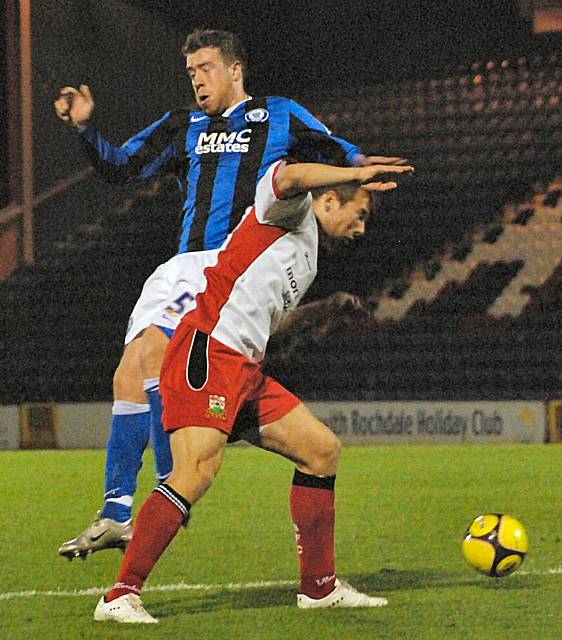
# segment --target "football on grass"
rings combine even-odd
[[[462,546],[464,556],[467,562],[479,572],[492,577],[503,577],[512,573],[521,565],[528,550],[528,537],[523,525],[516,519],[509,515],[503,514],[487,514],[476,517],[466,531]]]

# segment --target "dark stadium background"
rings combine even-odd
[[[264,0],[251,2],[72,0],[31,3],[34,185],[35,195],[57,191],[34,207],[33,266],[25,263],[20,222],[0,223],[4,280],[0,282],[3,346],[1,403],[110,399],[112,372],[119,358],[127,318],[144,280],[156,265],[173,254],[177,223],[177,198],[166,181],[157,189],[111,188],[91,175],[59,191],[60,184],[88,167],[72,135],[56,118],[51,105],[60,86],[89,83],[96,100],[96,121],[110,140],[119,143],[168,110],[191,100],[180,49],[184,36],[195,27],[216,27],[238,31],[247,45],[251,71],[248,87],[253,94],[279,94],[296,98],[328,122],[334,132],[361,143],[368,152],[407,155],[416,164],[417,176],[399,192],[386,197],[367,239],[357,249],[327,260],[309,300],[343,289],[361,295],[368,305],[390,279],[399,300],[404,276],[421,260],[428,262],[451,242],[462,252],[462,242],[480,224],[498,224],[503,204],[526,199],[539,182],[544,187],[560,168],[560,149],[549,120],[522,151],[505,142],[501,151],[521,174],[495,175],[505,164],[490,146],[449,149],[449,155],[423,151],[423,135],[411,140],[398,134],[405,121],[396,119],[399,108],[385,112],[377,102],[379,96],[428,94],[434,80],[436,95],[446,95],[445,78],[488,83],[505,69],[539,70],[545,78],[559,62],[560,35],[533,33],[532,1],[376,1]],[[361,331],[361,318],[345,318],[326,330],[327,335],[281,345],[270,366],[285,383],[311,398],[432,399],[533,398],[546,400],[559,396],[562,345],[558,329],[560,302],[555,296],[517,317],[493,321],[485,313],[487,301],[459,295],[456,307]],[[7,172],[8,139],[16,137],[19,120],[17,55],[9,56],[9,46],[18,48],[18,37],[5,39],[0,63],[2,140],[0,158],[3,169],[2,206],[19,197],[21,170],[15,162]],[[518,265],[495,263],[496,271],[480,275],[503,282]],[[2,17],[5,32],[16,23],[19,3],[10,0]],[[324,365],[314,361],[319,343],[323,347]],[[516,142],[523,132],[515,129],[509,133]],[[20,264],[8,264],[8,249]],[[461,163],[450,173],[450,157]],[[433,134],[428,115],[428,145]],[[466,137],[474,133],[472,124],[467,124]]]

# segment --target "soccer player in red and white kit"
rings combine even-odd
[[[204,287],[195,299],[195,306],[183,319],[168,348],[160,375],[165,427],[171,434],[173,470],[167,481],[156,488],[140,510],[132,538],[113,589],[98,602],[93,619],[137,623],[158,622],[144,608],[139,597],[144,581],[181,526],[188,523],[192,506],[206,493],[220,469],[226,444],[241,409],[254,411],[259,427],[236,435],[297,463],[291,493],[291,512],[297,536],[301,575],[297,604],[301,608],[385,606],[386,598],[368,596],[336,578],[334,554],[334,486],[341,445],[332,431],[315,417],[297,397],[262,372],[260,365],[270,336],[288,313],[295,308],[317,273],[318,222],[327,235],[352,240],[364,234],[371,205],[370,192],[394,189],[397,182],[381,182],[381,174],[401,174],[413,171],[412,167],[375,166],[351,168],[314,164],[286,164],[282,161],[274,163],[257,185],[255,204],[219,251],[215,265],[203,269]]]
[[[119,147],[112,145],[93,124],[94,102],[88,86],[63,88],[55,105],[56,115],[75,129],[88,156],[101,177],[117,184],[129,181],[145,181],[166,173],[174,174],[184,196],[182,232],[176,257],[159,267],[147,281],[131,315],[123,353],[114,378],[114,405],[107,454],[104,504],[95,520],[78,535],[60,545],[59,554],[70,559],[109,548],[126,546],[132,534],[132,506],[143,455],[150,430],[159,481],[167,479],[172,466],[168,435],[164,433],[161,423],[162,405],[158,389],[160,368],[168,340],[175,327],[169,323],[151,325],[148,318],[166,298],[172,314],[183,314],[190,302],[197,276],[188,272],[198,261],[187,254],[218,249],[254,200],[257,183],[273,163],[287,157],[297,157],[304,161],[336,164],[368,165],[400,162],[399,158],[364,157],[358,147],[331,135],[327,128],[298,103],[282,97],[253,98],[248,95],[243,81],[248,59],[243,46],[236,34],[223,31],[197,29],[188,36],[182,49],[198,110],[170,111]],[[188,269],[186,284],[176,277]]]

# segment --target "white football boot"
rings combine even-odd
[[[382,607],[388,605],[388,599],[381,597],[373,597],[358,591],[347,582],[336,579],[334,589],[331,593],[324,597],[319,599],[313,599],[304,594],[297,594],[297,606],[304,609],[341,607],[345,608],[358,607]]]
[[[150,615],[144,608],[141,600],[139,596],[133,593],[129,593],[109,602],[105,602],[103,595],[95,608],[94,617],[94,621],[113,621],[122,623],[153,624],[159,621]]]

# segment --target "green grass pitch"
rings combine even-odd
[[[562,450],[557,446],[506,446],[373,447],[344,449],[337,485],[337,573],[365,591],[386,594],[390,605],[384,609],[304,611],[296,609],[297,560],[288,503],[292,466],[284,460],[253,448],[229,448],[218,480],[195,510],[189,530],[182,530],[152,574],[143,597],[147,610],[161,619],[158,626],[139,627],[93,622],[92,614],[99,595],[82,592],[112,584],[122,556],[116,549],[70,563],[57,555],[57,545],[85,528],[101,504],[105,452],[101,451],[37,451],[0,453],[3,484],[0,500],[0,638],[4,640],[128,638],[261,640],[458,639],[562,639],[562,507],[561,492]],[[462,534],[472,518],[484,512],[506,512],[521,520],[529,533],[530,551],[520,571],[505,579],[492,579],[478,574],[464,562],[461,551]],[[153,462],[148,452],[140,479],[137,507],[154,485]],[[70,595],[52,595],[51,591],[65,591]]]

